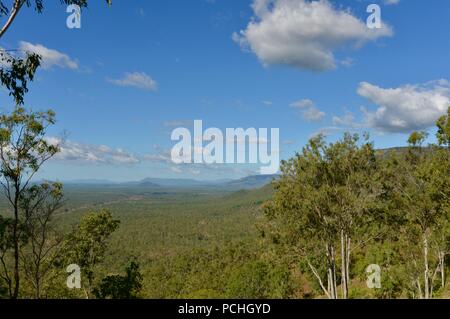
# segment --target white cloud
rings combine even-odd
[[[176,174],[183,174],[195,176],[212,174],[222,178],[238,175],[240,177],[257,174],[258,170],[234,164],[173,164],[171,157],[171,150],[155,145],[156,152],[153,154],[133,154],[125,151],[119,148],[114,149],[105,145],[91,145],[70,141],[64,141],[57,137],[48,137],[47,142],[51,144],[60,146],[60,152],[51,160],[66,163],[72,163],[82,165],[121,165],[129,166],[144,163],[158,164],[162,167]],[[192,151],[198,153],[199,150],[193,148]]]
[[[41,63],[42,69],[49,69],[55,66],[63,68],[68,68],[74,70],[79,68],[78,63],[72,59],[66,54],[63,53],[56,50],[50,49],[40,44],[33,44],[22,40],[19,44],[19,50],[27,52],[31,52],[40,55],[42,59]]]
[[[241,48],[249,50],[255,54],[264,65],[280,64],[315,71],[333,70],[336,66],[334,51],[348,45],[360,46],[366,42],[375,40],[381,37],[391,36],[393,32],[389,26],[384,23],[381,29],[369,29],[363,21],[352,15],[351,11],[336,8],[327,0],[312,1],[300,0],[254,0],[253,5],[254,16],[245,30],[233,34],[232,39],[240,44]]]
[[[377,106],[376,111],[372,112],[364,109],[366,124],[381,131],[390,132],[399,132],[408,133],[414,130],[420,130],[428,128],[434,125],[437,118],[445,113],[450,104],[450,83],[444,79],[423,84],[411,85],[406,85],[396,88],[384,88],[365,82],[361,82],[357,91],[359,95],[364,97]]]
[[[71,141],[62,141],[61,139],[54,137],[48,137],[47,142],[53,145],[59,145],[61,151],[55,155],[54,160],[65,161],[70,161],[78,163],[105,164],[136,164],[141,161],[136,156],[121,149],[113,149],[105,145],[91,145],[79,143]]]
[[[318,109],[314,107],[313,108],[309,108],[303,112],[303,118],[308,121],[319,121],[324,118],[326,114]]]
[[[156,91],[158,87],[157,82],[144,72],[134,72],[132,73],[125,73],[124,77],[120,79],[108,79],[109,82],[119,86],[129,86],[134,87],[145,90],[152,91]]]
[[[314,107],[314,104],[312,100],[308,99],[304,99],[302,100],[301,100],[291,103],[290,106],[296,108],[303,109],[307,108]]]
[[[348,127],[355,126],[355,119],[353,113],[349,112],[346,112],[346,114],[342,116],[333,116],[332,121],[332,122],[334,126],[344,126]]]
[[[304,99],[292,103],[289,105],[293,108],[300,110],[304,119],[309,122],[318,121],[322,120],[326,115],[326,113],[322,111],[317,108],[312,100],[308,99]]]

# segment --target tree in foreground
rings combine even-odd
[[[302,152],[286,162],[282,163],[280,179],[274,183],[275,193],[274,198],[265,205],[265,212],[275,240],[289,246],[293,254],[305,262],[325,295],[332,299],[338,298],[338,275],[341,283],[341,298],[348,298],[350,279],[351,245],[371,235],[373,229],[369,227],[376,218],[376,207],[377,199],[381,192],[376,181],[377,171],[377,161],[372,143],[368,142],[368,136],[361,144],[359,135],[345,134],[343,139],[333,144],[327,144],[321,136],[311,139]]]
[[[11,220],[7,222],[8,239],[3,239],[11,243],[3,247],[7,250],[2,252],[3,276],[7,281],[11,298],[17,298],[19,294],[20,282],[20,271],[19,266],[21,247],[27,240],[27,233],[25,226],[31,217],[21,209],[25,195],[30,189],[32,179],[43,164],[58,152],[58,147],[47,142],[45,137],[47,128],[55,122],[53,111],[41,112],[28,111],[18,105],[12,113],[0,116],[0,161],[1,185],[5,196],[11,208]],[[8,266],[6,258],[9,251],[12,251],[13,266],[11,272]]]
[[[404,158],[395,168],[397,174],[396,185],[397,195],[395,199],[397,203],[397,209],[403,213],[406,218],[405,237],[407,244],[405,249],[410,267],[411,278],[416,290],[415,296],[427,299],[432,298],[435,291],[437,278],[441,279],[439,283],[440,288],[445,288],[445,258],[449,252],[450,231],[450,151],[448,147],[449,139],[449,117],[443,116],[437,122],[438,129],[437,136],[439,145],[423,146],[427,134],[423,132],[413,132],[408,140],[409,146],[408,151]]]
[[[89,213],[83,217],[78,227],[68,234],[63,245],[63,255],[60,261],[60,265],[64,265],[77,264],[81,269],[82,277],[88,280],[82,280],[82,287],[85,293],[86,298],[90,298],[94,287],[95,273],[96,267],[103,261],[105,253],[107,249],[108,240],[113,232],[119,227],[120,221],[113,218],[110,212],[106,210],[100,210],[102,211]]]
[[[50,277],[53,272],[54,260],[58,256],[63,237],[55,228],[53,224],[53,220],[54,216],[63,205],[62,183],[46,183],[33,185],[25,192],[20,203],[21,209],[25,217],[24,226],[24,230],[26,233],[26,244],[21,250],[21,261],[22,267],[25,277],[32,287],[34,294],[34,298],[39,299],[43,297],[44,286],[50,281]]]

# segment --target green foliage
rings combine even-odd
[[[285,298],[291,293],[290,281],[290,273],[288,267],[273,267],[266,262],[259,260],[255,260],[247,263],[232,272],[227,284],[226,295],[232,298],[254,299],[275,298]]]
[[[12,220],[7,229],[9,235],[6,240],[10,243],[0,246],[1,273],[8,286],[12,298],[18,298],[20,287],[20,269],[19,261],[22,249],[28,241],[30,233],[27,229],[28,222],[36,217],[38,210],[31,207],[30,203],[39,197],[43,200],[48,196],[52,196],[61,193],[61,186],[50,187],[47,183],[40,186],[31,186],[31,181],[42,165],[59,151],[58,146],[48,143],[45,137],[48,126],[55,123],[53,111],[41,112],[29,111],[18,105],[11,114],[1,114],[0,119],[0,172],[1,176],[0,183],[3,193],[9,204],[8,210]],[[8,264],[10,250],[12,252],[14,262],[12,266]],[[12,90],[18,90],[14,86]]]
[[[39,112],[28,111],[22,107],[18,107],[10,114],[4,114],[0,116],[0,133],[1,173],[8,183],[7,188],[25,177],[26,179],[22,185],[19,183],[21,191],[28,185],[30,179],[38,170],[43,163],[55,155],[59,150],[58,146],[49,143],[45,137],[47,128],[55,123],[55,115],[53,111]]]
[[[321,136],[311,139],[303,151],[290,160],[282,163],[280,179],[274,183],[275,193],[273,200],[269,201],[265,207],[265,213],[271,223],[273,237],[296,250],[306,261],[324,291],[332,298],[336,298],[337,258],[339,242],[344,242],[341,254],[341,260],[344,264],[341,275],[342,281],[348,280],[347,265],[350,261],[350,239],[358,239],[370,236],[374,229],[367,227],[378,218],[378,198],[381,194],[381,189],[377,179],[378,163],[373,146],[366,137],[362,144],[358,135],[345,134],[342,140],[328,145]],[[323,282],[332,282],[330,290],[326,289]]]
[[[119,227],[120,221],[113,218],[110,212],[106,210],[101,210],[98,212],[92,212],[84,216],[76,229],[66,236],[63,249],[64,253],[63,255],[67,265],[72,264],[77,264],[81,269],[83,274],[88,280],[88,289],[91,290],[94,280],[95,267],[102,262],[107,248],[108,240],[112,233]]]
[[[35,72],[40,65],[41,59],[39,55],[32,53],[27,53],[25,58],[16,58],[10,55],[7,51],[0,50],[0,61],[2,65],[0,69],[0,80],[2,85],[9,91],[9,95],[13,97],[16,104],[21,106],[24,102],[24,96],[28,91],[28,83],[34,79]]]
[[[32,186],[31,181],[42,165],[59,151],[59,146],[48,143],[46,136],[47,128],[55,123],[55,115],[53,111],[41,112],[34,112],[23,107],[25,95],[28,91],[28,85],[34,78],[41,61],[40,55],[28,52],[21,52],[16,56],[12,54],[17,50],[1,50],[0,51],[0,82],[14,100],[16,106],[10,114],[1,114],[0,119],[0,163],[1,185],[8,204],[7,213],[0,215],[0,296],[5,292],[5,285],[10,298],[16,299],[32,285],[35,297],[40,299],[43,286],[49,281],[48,274],[52,272],[53,261],[57,255],[56,251],[61,241],[54,231],[51,223],[54,213],[60,208],[62,200],[62,185],[58,183],[44,183]],[[1,38],[9,28],[19,12],[25,5],[29,7],[33,6],[38,13],[42,13],[44,0],[15,0],[10,2],[11,8],[8,8],[4,1],[0,1],[0,17],[8,15],[8,19],[0,31]],[[96,235],[102,240],[102,232],[106,234],[114,230],[117,225],[100,220],[98,225],[99,231]],[[91,259],[88,264],[95,265],[101,255],[102,244],[92,243]],[[60,0],[64,4],[77,4],[83,7],[87,7],[87,0]],[[24,288],[19,285],[24,274],[28,281],[29,286]],[[89,227],[89,220],[84,226]],[[105,1],[110,5],[112,0]]]
[[[53,215],[62,207],[63,201],[62,183],[45,183],[33,185],[24,191],[19,204],[20,209],[24,217],[24,236],[26,236],[26,242],[21,249],[21,266],[25,277],[33,288],[32,296],[38,299],[45,295],[47,290],[44,287],[51,276],[53,271],[53,262],[58,255],[60,245],[62,241],[62,235],[55,230],[53,222]]]
[[[444,115],[438,119],[436,124],[438,129],[437,133],[437,137],[439,145],[445,145],[449,147],[450,147],[450,107],[449,107],[446,115]]]
[[[409,145],[416,147],[419,147],[423,145],[423,143],[427,137],[429,135],[425,132],[423,131],[417,132],[419,131],[415,131],[409,136],[408,141],[407,141]]]
[[[127,266],[125,270],[126,274],[125,276],[119,275],[110,275],[103,278],[97,288],[94,288],[93,292],[96,297],[100,299],[137,299],[142,288],[142,276],[139,270],[139,265],[136,261],[132,260]]]

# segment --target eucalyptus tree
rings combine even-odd
[[[4,114],[0,116],[0,168],[1,178],[0,182],[5,196],[11,208],[12,218],[10,225],[11,234],[10,238],[13,254],[13,265],[12,275],[9,274],[9,270],[4,263],[3,268],[4,277],[11,278],[9,281],[11,298],[17,298],[19,294],[20,280],[20,275],[19,262],[21,245],[25,239],[22,237],[26,235],[24,228],[24,222],[27,218],[21,209],[22,200],[31,185],[32,179],[44,163],[56,154],[59,150],[58,146],[48,142],[45,136],[49,126],[55,123],[54,111],[38,112],[28,111],[22,107],[18,107],[10,114]]]
[[[20,52],[16,50],[10,50],[0,49],[0,82],[14,100],[15,106],[11,114],[1,114],[0,119],[0,183],[7,201],[10,205],[11,211],[9,215],[0,217],[0,277],[6,285],[10,297],[15,299],[19,297],[21,275],[20,263],[21,255],[23,261],[28,260],[22,250],[25,245],[31,244],[33,253],[38,253],[37,258],[32,258],[32,262],[39,263],[33,267],[26,264],[25,274],[34,273],[32,282],[36,289],[36,294],[39,295],[41,281],[46,272],[42,267],[42,258],[46,256],[51,216],[59,207],[62,194],[60,186],[44,184],[37,186],[32,186],[32,180],[43,164],[55,155],[59,150],[59,146],[50,144],[46,136],[48,127],[55,123],[55,115],[53,111],[36,112],[24,106],[24,97],[28,90],[29,82],[33,81],[36,72],[41,62],[41,56],[32,52]],[[6,19],[0,31],[0,39],[4,36],[20,13],[25,8],[34,8],[37,13],[43,13],[45,0],[13,0],[9,2],[0,0],[0,19]],[[88,0],[60,0],[60,4],[76,4],[83,8],[88,6]],[[106,0],[107,4],[111,5],[111,0]],[[38,202],[47,204],[37,205]]]
[[[102,262],[107,249],[108,241],[113,232],[119,227],[120,221],[113,218],[112,214],[107,210],[102,210],[87,214],[83,217],[79,225],[70,233],[66,237],[63,244],[62,253],[58,263],[67,265],[71,264],[75,264],[79,266],[83,275],[88,280],[83,280],[82,285],[86,298],[90,298],[94,288],[95,272],[96,266]]]
[[[358,242],[369,235],[372,223],[376,218],[377,199],[381,194],[381,188],[376,180],[378,165],[373,145],[366,136],[362,144],[358,135],[345,134],[343,138],[335,143],[327,144],[322,136],[311,139],[302,152],[281,165],[281,177],[274,183],[275,191],[274,198],[265,205],[265,212],[278,239],[287,244],[304,259],[326,297],[333,299],[338,298],[338,260],[341,262],[340,273],[342,293],[341,298],[347,298],[349,290],[352,241]]]
[[[54,265],[54,261],[58,256],[63,237],[55,228],[53,221],[54,216],[63,205],[63,200],[62,183],[53,182],[55,183],[44,182],[44,183],[32,185],[24,193],[20,202],[20,207],[23,212],[24,218],[24,230],[26,233],[26,244],[20,251],[22,268],[26,279],[31,285],[36,299],[43,298],[44,285],[48,281]]]
[[[398,209],[406,216],[405,234],[409,243],[410,262],[413,266],[413,276],[418,297],[427,299],[432,298],[438,273],[441,273],[441,286],[445,286],[445,268],[444,263],[448,248],[450,213],[450,162],[449,149],[442,146],[445,141],[444,135],[438,131],[438,136],[441,146],[431,145],[427,147],[423,145],[427,136],[426,132],[413,132],[408,139],[409,146],[403,161],[399,161],[396,168],[397,176]]]

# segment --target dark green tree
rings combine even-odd
[[[71,264],[77,264],[81,269],[83,278],[87,278],[87,285],[85,280],[82,281],[86,297],[89,298],[94,287],[95,272],[96,266],[102,262],[107,248],[108,240],[113,232],[119,227],[120,221],[113,218],[110,212],[106,210],[100,210],[102,211],[89,213],[83,217],[78,227],[67,236],[63,245],[63,256],[62,261],[66,263],[65,267]]]
[[[125,270],[125,275],[110,275],[103,278],[97,288],[94,288],[93,293],[97,298],[102,299],[135,299],[139,297],[139,294],[142,288],[142,276],[139,270],[139,264],[134,260],[130,261]]]

